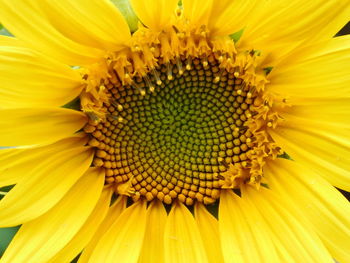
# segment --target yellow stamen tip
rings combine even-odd
[[[161,80],[157,80],[156,84],[157,82],[157,85],[161,85],[162,83],[162,81]]]
[[[187,70],[191,70],[191,65],[187,64],[186,67]]]
[[[220,77],[218,76],[214,78],[214,83],[216,83],[220,81]]]
[[[173,78],[173,76],[171,75],[169,75],[167,76],[168,80],[172,80]]]
[[[118,111],[122,111],[123,110],[123,106],[120,104],[119,103],[117,107]]]
[[[239,72],[234,72],[234,75],[236,78],[239,77],[240,73],[239,75]]]

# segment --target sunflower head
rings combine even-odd
[[[112,1],[124,5],[124,14],[130,13],[132,7],[139,21],[131,27],[110,0],[42,0],[38,1],[0,0],[0,20],[16,37],[0,37],[0,81],[0,145],[13,147],[0,152],[0,186],[15,185],[0,202],[0,227],[23,225],[2,258],[0,263],[56,263],[69,262],[80,253],[79,263],[121,262],[132,263],[291,262],[332,263],[334,258],[345,263],[350,257],[350,207],[333,186],[350,190],[349,95],[350,37],[331,38],[349,18],[350,5],[348,0],[316,1],[176,0],[150,0]]]
[[[238,189],[246,183],[259,187],[263,179],[262,169],[266,158],[273,158],[282,153],[267,134],[266,129],[276,128],[280,118],[274,107],[286,104],[284,99],[265,93],[266,72],[258,66],[259,52],[255,50],[237,49],[232,37],[216,38],[211,36],[211,31],[204,25],[196,26],[187,19],[180,8],[176,13],[168,26],[156,31],[141,25],[131,38],[128,46],[117,52],[111,53],[102,61],[82,71],[85,87],[80,97],[83,112],[89,117],[89,122],[83,130],[90,135],[89,145],[96,148],[93,164],[98,167],[104,167],[106,174],[106,183],[113,186],[117,194],[128,195],[135,201],[145,198],[148,202],[156,198],[167,204],[178,200],[190,206],[196,201],[209,205],[220,197],[221,189]]]

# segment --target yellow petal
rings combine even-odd
[[[39,216],[47,211],[57,203],[81,177],[91,164],[93,155],[93,150],[87,147],[78,147],[71,149],[65,150],[49,156],[34,169],[30,173],[26,180],[20,181],[0,202],[0,226],[15,226],[33,219]]]
[[[80,257],[78,262],[81,263],[85,263],[89,262],[90,257],[94,250],[97,244],[101,238],[110,227],[117,219],[122,213],[125,209],[126,205],[126,197],[124,196],[119,196],[115,203],[110,207],[106,216],[100,225],[99,225],[97,230],[94,235],[91,239],[90,241],[84,249]]]
[[[157,263],[164,263],[164,229],[166,221],[167,215],[166,211],[163,205],[160,201],[153,201],[150,205],[147,210],[147,218],[146,229],[143,244],[138,263],[150,263],[148,262]]]
[[[31,263],[46,262],[65,246],[75,235],[86,221],[93,210],[101,194],[104,182],[104,175],[103,170],[99,170],[93,168],[86,173],[72,188],[62,200],[54,207],[46,213],[34,220],[22,225],[20,229],[10,244],[0,262],[5,263],[24,262]]]
[[[282,198],[291,202],[297,205],[299,210],[308,218],[315,232],[317,232],[321,239],[332,255],[338,262],[346,262],[350,257],[350,204],[343,195],[325,180],[323,179],[313,171],[305,168],[297,163],[281,159],[270,163],[265,170],[266,175],[270,188],[277,192]]]
[[[120,262],[125,262],[132,263],[137,262],[142,246],[142,242],[144,237],[146,225],[146,202],[140,201],[124,210],[124,211],[100,240],[95,249],[89,261],[91,263],[113,263],[117,260]]]
[[[1,7],[0,14],[2,24],[14,35],[25,42],[27,46],[37,50],[64,63],[71,65],[82,65],[89,64],[96,61],[103,56],[103,52],[99,50],[82,45],[66,37],[57,29],[51,24],[45,11],[40,8],[39,3],[41,2],[36,2],[21,0],[1,0],[0,3]]]
[[[6,109],[0,110],[0,145],[4,147],[9,146],[32,145],[37,144],[48,144],[64,138],[69,137],[75,132],[83,127],[87,120],[87,117],[81,112],[60,108],[22,108],[20,109]]]
[[[252,187],[247,187],[243,189],[243,198],[250,202],[261,215],[261,219],[267,226],[266,230],[269,236],[270,235],[278,250],[281,260],[275,261],[265,261],[268,262],[299,262],[322,263],[334,263],[333,259],[310,225],[310,223],[304,218],[303,214],[285,200],[270,190],[262,186],[258,191]]]
[[[106,215],[107,214],[113,190],[111,187],[106,187],[103,191],[99,200],[94,209],[89,216],[84,224],[71,241],[68,242],[64,248],[59,251],[60,252],[53,257],[48,263],[55,263],[70,262],[82,251],[85,246],[93,236],[94,234]]]
[[[160,31],[164,28],[169,25],[172,18],[174,16],[178,1],[179,0],[154,0],[150,1],[138,0],[131,0],[132,6],[136,14],[143,23],[148,27],[153,30]]]
[[[253,12],[255,8],[259,5],[259,1],[253,0],[234,0],[236,1],[228,0],[219,0],[221,1],[216,1],[212,9],[209,21],[209,29],[211,30],[211,34],[215,36],[226,36],[234,33],[244,29],[248,22],[254,14]]]
[[[110,1],[104,0],[91,0],[87,1],[83,0],[77,0],[73,1],[65,0],[47,0],[39,2],[39,6],[49,18],[51,23],[54,27],[56,29],[66,37],[76,42],[86,46],[113,51],[123,48],[126,43],[130,40],[130,30],[125,20],[115,6]]]
[[[224,261],[222,252],[221,247],[219,232],[218,222],[216,218],[208,212],[204,205],[199,202],[195,204],[195,219],[197,223],[203,242],[209,262],[223,263]]]
[[[82,86],[82,82],[79,73],[67,66],[48,59],[27,48],[15,46],[8,46],[2,45],[0,48],[0,80],[1,84],[0,95],[0,108],[48,107],[61,106],[69,102],[80,94]]]
[[[247,21],[247,25],[244,32],[243,39],[246,45],[252,48],[260,50],[265,54],[270,54],[269,62],[274,63],[285,54],[289,52],[299,44],[309,42],[322,40],[331,38],[348,22],[350,6],[348,0],[342,0],[328,1],[318,0],[312,1],[296,0],[294,1],[259,1],[259,4]]]
[[[272,92],[276,92],[288,96],[288,101],[293,104],[303,102],[311,102],[319,98],[339,98],[350,97],[350,90],[349,86],[350,76],[350,36],[342,36],[318,43],[313,45],[301,47],[281,61],[272,71],[269,76],[270,84],[266,87]]]
[[[350,128],[349,120],[350,104],[350,63],[350,38],[346,36],[309,46],[294,57],[289,57],[290,65],[285,61],[281,62],[282,67],[271,73],[271,84],[268,88],[273,92],[284,93],[292,106],[287,108],[281,113],[283,120],[277,129],[270,132],[274,139],[292,158],[320,172],[322,176],[334,185],[343,189],[350,190],[350,142],[349,138]],[[293,75],[294,79],[289,77]]]
[[[323,177],[333,185],[346,190],[350,191],[350,141],[348,137],[350,128],[347,123],[348,119],[347,114],[340,120],[344,123],[337,123],[337,119],[341,115],[337,115],[336,111],[328,117],[334,116],[334,121],[327,118],[326,113],[323,117],[320,109],[320,116],[315,116],[314,119],[300,114],[305,117],[298,118],[290,115],[283,115],[287,119],[283,125],[289,125],[284,127],[282,126],[276,130],[270,132],[274,140],[295,160],[314,170],[318,171]],[[324,105],[320,104],[317,108],[321,109]],[[306,107],[305,110],[310,109],[312,107]],[[340,105],[337,101],[335,105]],[[350,105],[348,101],[346,105]]]
[[[87,137],[84,135],[82,136],[79,135],[72,137],[61,140],[53,144],[41,147],[31,148],[21,149],[23,148],[18,148],[0,149],[0,187],[15,184],[26,179],[31,176],[31,172],[42,162],[46,160],[47,157],[58,153],[61,151],[76,147],[85,145],[87,141]]]
[[[5,46],[20,47],[24,47],[23,42],[19,41],[17,38],[8,36],[0,35],[0,46]]]
[[[212,11],[212,9],[215,10],[215,7],[213,8],[213,0],[184,0],[182,1],[183,5],[184,13],[185,18],[189,20],[190,25],[199,27],[203,25],[207,25],[209,23],[209,19]]]
[[[168,217],[165,228],[165,237],[164,241],[165,247],[164,251],[165,255],[165,262],[168,263],[199,262],[204,263],[208,261],[202,239],[196,223],[192,215],[188,209],[181,203],[179,202],[172,205],[172,208]]]
[[[245,198],[241,198],[235,194],[229,189],[221,194],[219,209],[219,227],[223,254],[224,256],[225,262],[245,263],[268,262],[279,262],[275,247],[272,241],[269,230],[263,221],[255,206]]]

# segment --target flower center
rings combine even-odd
[[[135,202],[142,197],[149,201],[156,198],[167,204],[177,200],[191,206],[195,200],[208,205],[220,197],[220,190],[226,188],[238,188],[244,183],[260,184],[262,176],[262,167],[266,156],[276,156],[278,150],[267,136],[266,129],[275,125],[277,120],[271,108],[271,103],[264,93],[265,77],[257,75],[254,61],[257,55],[252,51],[247,51],[237,54],[232,41],[217,44],[209,42],[204,33],[195,33],[187,38],[171,29],[170,33],[161,33],[157,40],[135,45],[134,50],[129,50],[121,55],[107,59],[104,65],[108,73],[100,77],[96,68],[90,69],[84,77],[87,81],[87,87],[81,97],[82,110],[90,117],[89,123],[84,129],[91,137],[89,144],[97,149],[93,165],[105,168],[106,183],[114,186],[117,193],[131,196]]]

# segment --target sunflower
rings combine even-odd
[[[69,262],[80,254],[78,262],[140,262],[228,262],[335,262],[350,262],[350,205],[335,187],[350,191],[349,131],[350,93],[350,36],[332,37],[349,20],[350,2],[345,0],[319,1],[296,0],[292,1],[194,0],[132,0],[131,5],[140,22],[132,32],[117,7],[107,0],[43,0],[37,1],[1,0],[0,17],[3,24],[15,37],[1,37],[0,145],[13,148],[0,150],[0,187],[15,185],[0,202],[0,227],[22,225],[2,257],[0,263],[60,263]]]

